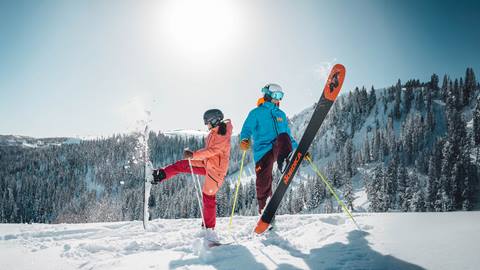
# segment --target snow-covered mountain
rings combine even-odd
[[[218,219],[217,231],[223,242],[230,244],[208,249],[204,247],[199,219],[158,219],[151,222],[151,228],[145,232],[140,221],[126,222],[77,224],[0,224],[0,259],[3,269],[27,270],[34,269],[66,270],[71,269],[111,270],[126,269],[328,269],[447,269],[475,270],[480,264],[477,247],[480,240],[480,212],[452,212],[448,213],[364,213],[355,215],[361,231],[343,214],[295,215],[277,216],[277,229],[262,236],[255,236],[251,233],[257,217],[235,217],[231,235],[227,231],[228,218]]]
[[[72,144],[79,143],[81,139],[73,138],[62,137],[50,138],[35,138],[26,136],[12,135],[0,135],[0,146],[16,146],[28,148],[46,147],[51,146],[59,146],[63,144]]]
[[[173,136],[192,137],[204,137],[208,135],[208,132],[206,131],[197,130],[183,129],[176,129],[178,130],[162,131],[160,132],[163,134],[169,136]]]
[[[0,146],[14,146],[28,148],[46,147],[53,146],[59,146],[67,144],[77,144],[82,141],[103,140],[108,138],[110,136],[93,136],[71,137],[38,138],[26,136],[18,135],[0,135]],[[161,131],[162,134],[173,137],[177,136],[186,137],[184,138],[195,137],[202,138],[209,133],[205,131],[184,129],[179,129],[177,130]],[[133,132],[130,134],[134,134]]]
[[[475,77],[471,68],[467,70],[464,84],[462,78],[454,80],[445,75],[442,86],[438,87],[438,76],[433,74],[430,82],[421,83],[417,80],[411,80],[403,84],[399,80],[395,86],[379,89],[358,88],[339,97],[316,137],[310,149],[316,163],[329,177],[340,190],[339,194],[347,196],[349,186],[357,186],[357,193],[367,193],[370,201],[376,197],[391,197],[380,202],[384,206],[379,207],[375,204],[374,209],[411,211],[411,209],[423,209],[441,211],[457,209],[471,209],[479,183],[477,156],[480,142],[474,128],[475,117],[479,118],[479,103],[480,87],[475,81]],[[298,137],[302,134],[314,109],[313,105],[291,119],[293,135]],[[453,167],[462,167],[463,173],[450,174]],[[399,184],[400,171],[409,179]],[[306,175],[313,173],[304,167],[309,165],[304,163],[303,171]],[[414,206],[418,200],[422,202],[419,208]],[[449,168],[451,161],[458,163]],[[345,200],[353,201],[356,195]],[[457,191],[451,190],[452,185]],[[356,210],[366,210],[362,207]]]

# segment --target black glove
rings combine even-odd
[[[153,170],[152,174],[153,178],[153,180],[152,184],[157,184],[163,181],[166,177],[165,171],[162,169],[155,169],[157,170]]]

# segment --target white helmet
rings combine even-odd
[[[269,96],[274,99],[280,100],[283,98],[284,94],[283,90],[280,85],[274,83],[270,83],[263,87],[261,91],[262,91],[262,93]]]

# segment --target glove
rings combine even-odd
[[[193,157],[193,152],[189,150],[184,150],[184,159],[192,159]]]
[[[247,139],[245,139],[241,141],[240,144],[240,149],[244,151],[247,151],[250,147],[250,141]]]

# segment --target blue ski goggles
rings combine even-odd
[[[271,91],[267,88],[266,87],[262,88],[262,93],[267,95],[271,97],[272,99],[281,100],[283,99],[284,93],[281,91]]]

